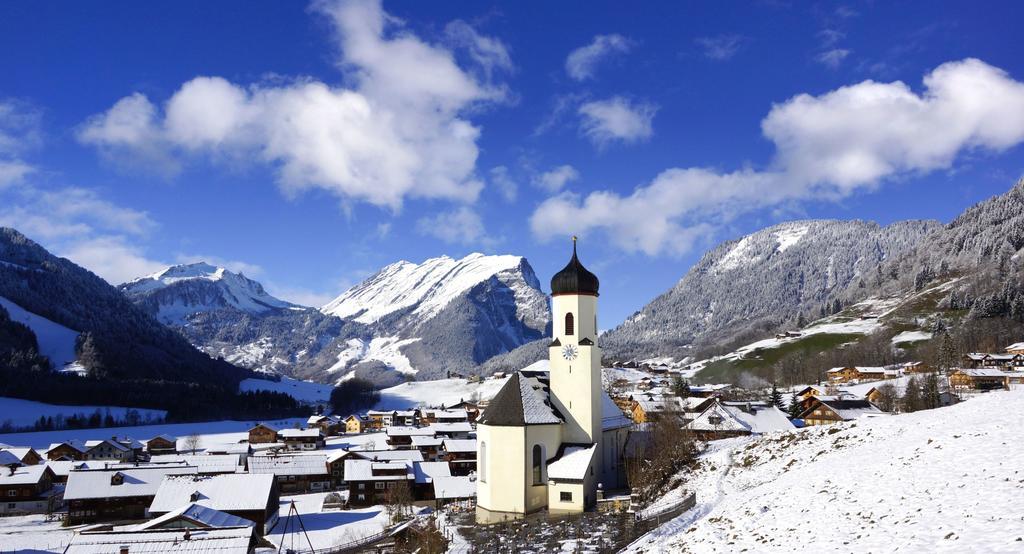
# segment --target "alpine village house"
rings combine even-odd
[[[487,523],[517,518],[546,508],[551,514],[581,512],[595,505],[599,488],[618,488],[624,480],[622,456],[629,429],[628,418],[603,417],[604,406],[615,406],[602,388],[600,348],[597,344],[597,305],[599,279],[581,264],[577,256],[574,237],[572,257],[567,266],[552,278],[553,339],[549,347],[550,372],[525,370],[513,373],[481,415],[477,428],[478,498],[476,517],[478,522]]]

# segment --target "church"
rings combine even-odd
[[[622,456],[631,423],[614,404],[602,386],[601,351],[598,345],[597,306],[600,280],[578,260],[574,236],[572,259],[551,279],[552,339],[548,350],[549,370],[523,370],[513,373],[482,413],[477,428],[477,521],[483,523],[503,521],[546,509],[552,514],[582,512],[596,505],[598,491],[620,488],[626,484]]]

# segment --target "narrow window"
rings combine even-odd
[[[542,447],[538,444],[533,447],[533,463],[532,467],[533,471],[533,485],[539,485],[543,484],[543,472],[542,472],[543,456]]]
[[[487,477],[487,450],[485,442],[480,442],[480,449],[479,472],[480,483],[486,483]]]
[[[569,336],[574,335],[574,317],[572,313],[567,313],[565,317],[565,335]]]

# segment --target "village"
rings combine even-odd
[[[103,437],[98,429],[94,437],[56,442],[45,448],[0,444],[0,485],[2,550],[26,548],[69,552],[136,551],[137,546],[202,541],[205,551],[292,547],[302,551],[343,551],[409,540],[470,545],[454,524],[454,514],[471,514],[476,507],[478,470],[477,424],[487,411],[490,398],[444,406],[411,406],[403,410],[368,410],[354,415],[322,414],[289,424],[257,423],[243,433],[179,436]],[[636,363],[602,369],[615,412],[603,416],[629,432],[620,465],[625,473],[652,453],[642,447],[653,424],[669,422],[702,450],[709,441],[779,432],[945,406],[988,391],[1014,389],[1024,384],[1024,343],[1015,343],[1000,353],[968,353],[959,368],[941,371],[913,361],[890,367],[839,367],[825,370],[826,381],[782,392],[777,389],[747,390],[727,385],[691,385],[668,365]],[[637,517],[649,504],[630,492],[628,485],[620,490],[599,490],[595,512],[619,511]],[[677,506],[686,508],[687,494],[681,494]],[[511,377],[500,373],[489,380],[506,380]],[[542,363],[534,373],[546,373]]]

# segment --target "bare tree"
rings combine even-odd
[[[201,445],[202,441],[201,437],[197,434],[193,434],[188,436],[184,439],[184,443],[185,449],[190,451],[193,455],[198,450]]]
[[[385,505],[392,523],[397,523],[403,520],[412,513],[413,496],[412,491],[409,485],[406,481],[394,481],[388,483],[388,487],[385,493]]]

